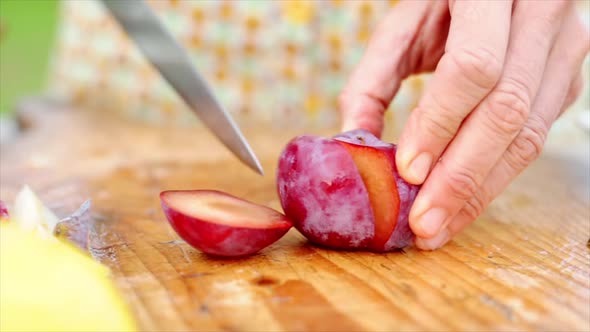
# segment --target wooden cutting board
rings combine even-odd
[[[158,195],[161,190],[205,188],[219,189],[280,210],[274,178],[277,157],[286,142],[302,130],[246,129],[246,134],[261,159],[267,175],[261,178],[239,163],[204,129],[167,129],[135,124],[96,113],[54,108],[41,114],[28,111],[23,114],[30,128],[18,141],[1,147],[0,176],[0,198],[10,203],[23,184],[29,184],[60,216],[69,213],[87,198],[93,199],[92,255],[113,270],[115,279],[144,330],[273,331],[510,330],[590,330],[590,207],[588,145],[584,140],[549,150],[491,205],[476,223],[442,249],[435,252],[424,252],[411,248],[396,253],[382,254],[329,251],[312,246],[294,229],[276,244],[249,258],[236,260],[213,259],[182,243],[166,222],[160,208]]]

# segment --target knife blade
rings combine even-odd
[[[191,61],[187,52],[173,37],[144,0],[100,0],[139,48],[145,58],[157,68],[163,78],[168,82],[181,98],[198,117],[227,148],[245,164],[260,174],[264,174],[262,167],[255,154],[231,116],[216,99],[207,83],[201,76]]]

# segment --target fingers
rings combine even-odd
[[[512,1],[459,1],[454,3],[451,14],[451,24],[445,52],[438,65],[427,90],[425,91],[417,109],[413,111],[399,140],[399,150],[396,156],[397,166],[403,178],[414,184],[422,183],[430,170],[455,135],[464,119],[494,87],[501,75],[509,36]]]
[[[436,58],[426,63],[416,63],[414,59],[421,58],[422,50],[429,46],[420,40],[420,35],[425,29],[429,29],[428,34],[430,38],[427,43],[436,44],[438,39],[445,38],[447,31],[432,31],[431,29],[444,29],[444,24],[425,25],[427,21],[444,15],[447,2],[435,1],[407,1],[400,3],[388,14],[374,33],[360,62],[351,76],[339,99],[343,131],[362,128],[367,130],[380,137],[383,127],[383,115],[393,97],[398,90],[401,81],[413,72],[422,69],[417,67],[435,63],[437,54],[442,52],[431,50],[431,57]]]
[[[429,238],[437,235],[441,227],[455,215],[476,192],[493,167],[527,120],[530,108],[541,82],[549,53],[561,24],[565,6],[557,6],[556,2],[535,3],[525,2],[518,2],[514,12],[513,26],[503,75],[497,85],[464,122],[461,128],[424,185],[410,214],[411,225],[419,237]]]
[[[570,16],[565,22],[557,40],[549,56],[543,79],[543,83],[540,87],[529,117],[525,125],[509,146],[474,196],[465,204],[459,212],[439,234],[431,239],[418,239],[415,244],[422,249],[430,250],[438,248],[443,245],[475,220],[495,197],[501,193],[526,167],[540,155],[550,127],[560,113],[579,95],[582,84],[580,71],[584,57],[588,54],[590,46],[590,35],[579,21]]]

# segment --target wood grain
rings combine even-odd
[[[547,330],[590,331],[590,325],[590,181],[588,153],[574,144],[552,149],[526,171],[487,210],[478,221],[444,248],[435,252],[422,252],[413,248],[389,254],[334,251],[313,247],[294,229],[278,242],[254,256],[239,260],[211,258],[183,243],[168,225],[160,209],[158,193],[167,189],[209,188],[222,190],[280,210],[275,188],[274,169],[281,147],[299,131],[289,130],[245,131],[268,173],[261,178],[239,163],[204,130],[191,128],[156,128],[129,123],[97,114],[66,109],[28,115],[29,131],[15,143],[1,147],[0,176],[0,198],[10,203],[22,184],[28,183],[58,214],[70,213],[87,198],[93,199],[93,219],[90,248],[94,257],[111,268],[116,281],[144,330],[268,331],[517,330]]]

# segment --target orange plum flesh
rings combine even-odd
[[[382,248],[391,236],[396,226],[399,209],[399,198],[393,170],[391,163],[385,152],[375,148],[362,145],[358,145],[345,142],[340,142],[349,152],[366,187],[369,199],[374,216],[375,230],[375,234],[372,242],[375,248]]]

